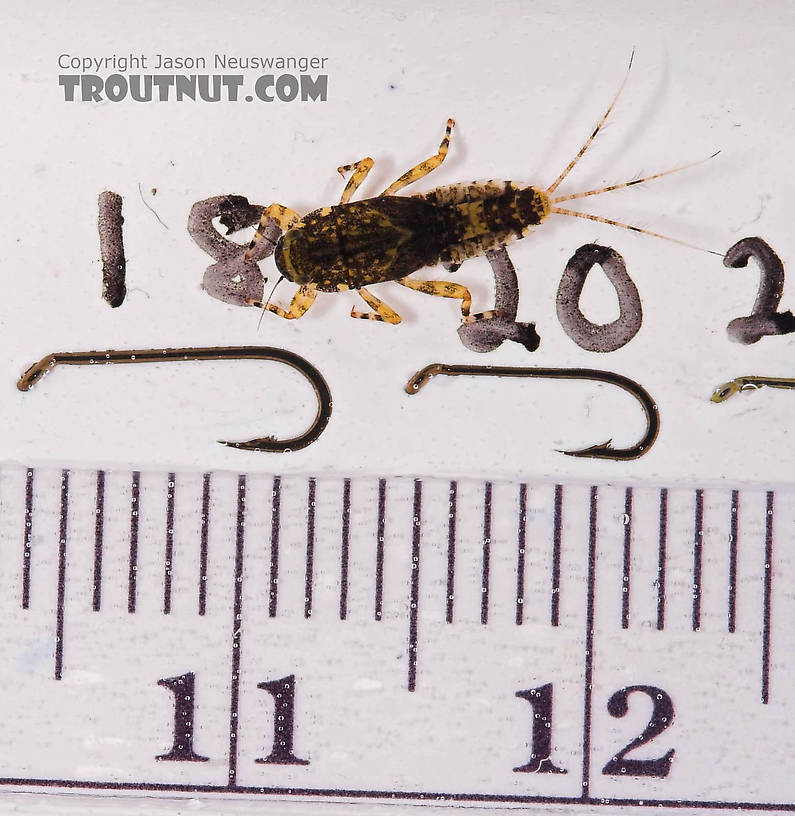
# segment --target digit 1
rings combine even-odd
[[[174,695],[174,732],[173,746],[168,753],[156,756],[157,761],[174,761],[203,762],[208,761],[208,757],[196,754],[193,749],[193,737],[192,726],[194,719],[194,675],[191,671],[180,676],[158,680],[158,685],[168,688]]]
[[[555,765],[550,761],[551,747],[552,708],[552,684],[548,683],[538,688],[518,691],[515,696],[526,700],[530,703],[533,713],[533,719],[531,741],[531,759],[527,764],[514,768],[514,772],[527,773],[567,773],[566,770]]]
[[[278,680],[259,683],[258,688],[266,690],[274,698],[274,710],[273,749],[267,758],[257,758],[254,762],[263,764],[298,765],[308,765],[309,761],[296,757],[293,752],[295,675],[290,675]]]

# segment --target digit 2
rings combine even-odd
[[[651,717],[644,731],[613,756],[611,760],[605,765],[602,772],[606,775],[631,776],[667,777],[675,751],[671,749],[662,757],[654,759],[636,759],[626,758],[627,753],[648,742],[668,728],[673,721],[674,711],[672,700],[666,692],[653,686],[635,685],[626,687],[614,693],[608,701],[607,708],[611,716],[618,718],[625,716],[630,708],[628,702],[630,694],[637,692],[647,695],[652,702],[653,708]]]

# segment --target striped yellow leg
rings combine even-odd
[[[407,277],[397,280],[398,283],[416,291],[435,296],[460,299],[463,322],[470,323],[497,316],[497,312],[493,310],[472,315],[470,314],[471,304],[471,295],[468,289],[463,285],[451,282],[419,280]]]
[[[447,120],[445,136],[443,138],[437,153],[409,170],[389,186],[381,195],[383,196],[392,195],[401,189],[427,175],[441,164],[446,156],[448,151],[451,133],[452,129],[455,124],[454,120],[451,118]]]
[[[351,310],[351,317],[386,322],[392,324],[399,324],[402,319],[400,315],[393,310],[386,304],[361,287],[358,292],[365,301],[374,311],[374,313],[367,312],[367,313],[356,311],[355,308]]]
[[[297,225],[300,221],[300,216],[292,210],[280,204],[274,203],[265,208],[263,212],[256,232],[245,254],[245,259],[249,260],[257,243],[262,239],[267,221],[271,218],[275,219],[284,233],[292,227]]]
[[[249,300],[250,305],[270,311],[285,319],[297,319],[304,315],[313,304],[317,295],[317,286],[314,284],[307,284],[300,287],[293,297],[289,309],[286,310],[270,302],[262,303],[261,301]]]
[[[364,180],[374,165],[373,159],[368,157],[351,164],[338,167],[338,171],[344,178],[347,172],[353,171],[351,176],[344,189],[340,200],[340,204],[344,204],[348,203],[355,192]]]
[[[398,283],[411,289],[430,295],[449,298],[456,298],[461,300],[461,309],[463,317],[468,317],[470,312],[471,304],[471,295],[468,289],[463,285],[451,282],[418,280],[406,277],[397,280]]]

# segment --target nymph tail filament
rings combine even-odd
[[[696,166],[718,155],[720,150],[706,158],[664,171],[629,181],[611,185],[600,188],[563,196],[553,197],[551,195],[584,155],[605,123],[616,104],[625,86],[634,56],[634,49],[625,77],[616,95],[593,131],[576,155],[553,183],[546,191],[551,205],[604,193],[661,178]],[[722,257],[723,253],[713,251],[649,230],[614,220],[595,215],[558,207],[550,206],[549,213],[577,217],[614,226],[659,238],[684,246],[717,255]]]

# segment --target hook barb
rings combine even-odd
[[[632,395],[640,404],[644,411],[647,425],[644,435],[635,445],[625,448],[614,448],[611,440],[581,449],[558,451],[566,455],[581,458],[609,459],[620,461],[636,459],[648,452],[656,440],[660,425],[659,411],[653,398],[641,385],[627,377],[613,372],[595,369],[572,368],[511,367],[464,365],[448,365],[440,363],[433,363],[416,372],[409,380],[405,388],[406,392],[411,395],[415,394],[435,376],[442,374],[451,376],[466,375],[476,376],[529,377],[561,379],[579,379],[601,382],[618,387]]]
[[[233,360],[252,359],[280,362],[297,370],[312,386],[317,400],[318,408],[314,421],[305,432],[293,438],[282,440],[269,436],[239,442],[219,440],[222,445],[244,450],[274,452],[288,452],[305,448],[319,437],[328,423],[331,415],[332,401],[330,390],[325,380],[318,370],[306,360],[293,352],[285,349],[263,346],[231,346],[219,347],[113,350],[81,352],[60,352],[48,354],[28,368],[16,384],[19,390],[28,391],[56,365],[93,365],[215,360]]]

